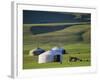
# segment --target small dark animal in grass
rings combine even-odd
[[[78,54],[80,54],[79,52]]]
[[[90,60],[83,60],[88,62]]]
[[[88,62],[90,60],[85,60]]]
[[[70,57],[69,59],[69,63],[70,62],[82,61],[82,60],[76,57]]]

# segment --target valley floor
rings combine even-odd
[[[23,69],[31,69],[46,68],[53,68],[68,67],[75,67],[86,66],[90,66],[91,64],[91,62],[90,55],[91,57],[90,52],[90,44],[79,43],[75,44],[77,43],[73,44],[65,45],[64,47],[68,52],[70,54],[64,54],[63,56],[63,60],[62,64],[61,64],[57,62],[52,62],[48,63],[38,64],[38,56],[30,56],[27,54],[24,54],[23,61]],[[73,62],[69,62],[69,58],[70,56],[77,57],[81,59],[83,60],[81,61]],[[26,52],[28,53],[28,51]]]

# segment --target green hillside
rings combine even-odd
[[[63,44],[61,45],[68,44],[69,44],[81,42],[88,42],[89,44],[90,33],[89,35],[90,30],[89,32],[90,28],[90,25],[89,24],[86,24],[82,25],[75,25],[68,27],[65,28],[61,30],[50,32],[42,34],[33,35],[30,30],[30,27],[24,27],[24,48],[28,48],[26,47],[29,46],[33,48],[37,46],[37,45],[41,45],[39,46],[49,44],[51,46],[52,45],[53,46],[59,44]],[[50,29],[50,26],[49,27]]]
[[[51,28],[55,26],[57,25],[51,25],[50,27],[50,24],[46,25],[48,24],[44,25],[44,26],[48,27],[49,31],[48,33],[45,29],[42,29],[43,25],[41,25],[41,27],[40,31],[36,32],[33,28],[33,31],[30,30],[31,27],[35,27],[37,26],[36,25],[29,24],[29,27],[28,25],[24,25],[23,28],[23,37],[24,35],[23,39],[24,43],[23,48],[24,46],[23,55],[24,53],[23,60],[23,68],[26,69],[44,68],[48,68],[61,67],[67,67],[84,66],[90,66],[91,62],[89,61],[91,60],[90,57],[91,56],[90,51],[90,24],[75,24],[68,26],[67,26],[62,29],[56,29],[58,30],[51,29],[51,32],[50,29]],[[37,63],[38,59],[38,57],[36,56],[28,56],[30,50],[35,48],[40,47],[46,50],[49,50],[55,46],[58,46],[56,45],[60,45],[67,51],[68,51],[69,54],[67,54],[63,55],[63,64],[55,63],[51,62],[53,63],[39,64]],[[83,62],[74,62],[72,63],[68,62],[69,56],[75,56],[80,58],[83,59]],[[40,25],[38,25],[37,27],[39,26],[40,28]],[[32,33],[36,33],[35,35]],[[44,32],[41,32],[42,31]]]

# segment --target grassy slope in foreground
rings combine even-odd
[[[63,55],[63,63],[61,64],[54,62],[41,64],[36,63],[38,62],[38,56],[31,56],[33,57],[26,55],[24,55],[24,56],[23,60],[24,58],[23,62],[24,60],[23,65],[23,69],[29,69],[44,68],[51,68],[66,67],[75,67],[86,66],[90,66],[90,62],[91,64],[90,59],[90,52],[89,45],[87,44],[78,43],[76,44],[71,44],[64,46],[66,47],[68,52],[70,53],[68,54]],[[82,62],[69,62],[68,59],[69,61],[69,56],[72,56],[77,57],[83,60]],[[85,61],[88,60],[90,61]]]

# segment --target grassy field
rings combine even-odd
[[[91,64],[91,59],[90,55],[91,57],[90,50],[90,24],[79,24],[71,25],[67,27],[67,26],[63,29],[54,31],[46,32],[42,30],[45,30],[41,28],[41,30],[39,33],[39,30],[37,34],[34,28],[31,33],[30,28],[31,27],[35,28],[34,27],[34,26],[37,27],[35,26],[39,27],[36,25],[33,24],[29,25],[24,25],[23,28],[24,32],[23,34],[24,38],[23,36],[24,45],[23,48],[24,46],[23,52],[24,56],[23,57],[23,69],[28,69],[45,68],[50,68],[67,67],[73,67],[86,66],[90,66]],[[63,56],[63,60],[62,64],[54,62],[48,63],[40,64],[36,63],[38,62],[38,56],[30,56],[28,55],[30,50],[38,47],[38,46],[46,50],[49,50],[54,47],[58,45],[58,44],[62,46],[69,54],[64,54]],[[69,62],[69,56],[72,56],[77,57],[83,60],[82,62],[78,61],[79,62]],[[50,29],[51,27],[46,24],[45,26],[49,28]],[[54,26],[57,25],[59,24],[55,24]],[[35,35],[32,33],[36,33],[36,34]],[[40,26],[42,27],[42,26],[44,25]],[[53,25],[52,26],[53,28]]]
[[[90,51],[89,45],[90,46],[89,44],[77,43],[78,44],[73,44],[65,46],[63,47],[66,48],[68,49],[66,50],[70,53],[68,54],[64,54],[63,56],[63,60],[62,64],[54,62],[41,64],[36,63],[38,62],[38,56],[29,56],[27,55],[28,54],[24,55],[24,62],[22,63],[24,63],[23,67],[24,69],[28,69],[43,68],[49,68],[64,67],[75,67],[86,66],[90,66],[91,62],[90,64]],[[78,61],[79,62],[69,62],[69,56],[72,56],[77,57],[83,60],[82,62]],[[89,60],[89,61],[85,61],[88,60]]]

